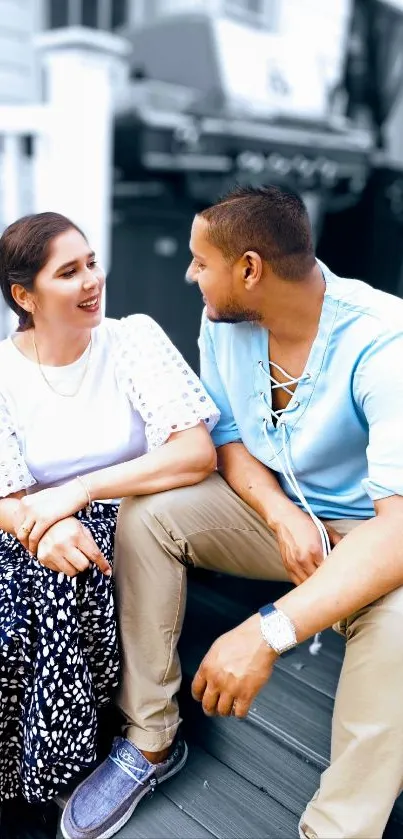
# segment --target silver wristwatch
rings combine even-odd
[[[260,609],[260,623],[262,635],[267,644],[279,655],[291,649],[297,645],[296,631],[293,623],[283,612],[275,607],[274,604],[268,604]]]

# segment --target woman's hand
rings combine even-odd
[[[71,517],[58,522],[50,527],[40,540],[37,549],[37,558],[40,563],[51,570],[64,573],[71,577],[88,568],[91,562],[95,563],[106,576],[111,576],[111,567],[97,546],[89,530],[75,518]]]
[[[29,550],[32,554],[36,554],[39,541],[47,530],[55,523],[72,515],[85,506],[87,499],[84,488],[78,480],[73,480],[61,486],[47,489],[22,497],[14,514],[14,531],[17,538],[25,548]]]

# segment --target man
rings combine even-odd
[[[117,538],[116,569],[124,658],[120,705],[127,719],[126,740],[117,740],[111,756],[73,797],[67,810],[71,823],[75,813],[77,829],[70,838],[112,836],[114,826],[123,824],[144,794],[182,767],[186,756],[175,697],[180,683],[180,667],[176,651],[185,605],[186,566],[192,565],[249,577],[294,581],[296,588],[214,642],[194,677],[193,694],[208,714],[245,716],[257,692],[270,677],[277,655],[334,623],[346,634],[346,653],[334,710],[331,764],[322,776],[320,788],[301,817],[300,835],[309,839],[375,839],[381,836],[403,779],[403,634],[403,374],[403,302],[357,281],[340,279],[315,259],[307,212],[301,200],[274,187],[239,189],[195,218],[192,229],[189,278],[199,284],[205,304],[200,339],[202,380],[222,413],[212,436],[218,450],[219,472],[199,485],[122,502]],[[83,813],[92,801],[105,800],[107,790],[109,811],[95,833],[85,829]]]

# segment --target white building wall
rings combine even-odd
[[[253,27],[246,28],[243,24],[229,18],[220,17],[213,23],[223,86],[227,100],[236,112],[267,118],[280,115],[319,120],[326,118],[328,103],[328,91],[317,52],[313,48],[307,50],[302,40],[293,32],[272,33],[269,29]],[[241,54],[244,61],[238,61]]]
[[[196,0],[160,0],[157,11],[158,15],[165,14],[173,14],[186,12],[196,12],[219,13],[222,4],[222,0]]]
[[[137,0],[131,6],[130,21],[135,24],[144,20],[158,19],[162,16],[180,13],[202,12],[216,16],[234,16],[245,22],[252,19],[256,16],[248,10],[248,3],[241,0]],[[288,0],[262,0],[261,5],[262,17],[258,14],[259,20],[266,18],[268,27],[272,28],[273,22],[278,20],[278,7]]]
[[[0,0],[0,106],[29,105],[39,99],[41,88],[41,75],[33,41],[35,33],[42,27],[42,5],[45,0]],[[30,183],[29,161],[23,154],[23,144],[21,138],[11,130],[6,131],[6,126],[0,122],[0,146],[0,231],[17,217],[31,210],[32,198]],[[8,310],[0,298],[0,339],[8,332],[12,322]]]
[[[38,13],[41,9],[42,0],[0,0],[0,103],[7,104],[21,104],[33,101],[37,95],[38,78],[36,68],[36,58],[33,43],[33,37],[38,27]]]
[[[66,29],[54,30],[41,35],[38,42],[44,61],[47,78],[47,126],[43,136],[38,139],[36,166],[35,211],[40,212],[49,209],[65,214],[82,228],[96,251],[101,264],[107,272],[109,265],[110,215],[112,176],[112,145],[114,110],[114,99],[127,80],[126,59],[131,46],[117,35],[79,27]]]
[[[351,0],[280,0],[278,8],[278,31],[291,36],[295,35],[300,41],[306,53],[313,49],[319,57],[327,85],[331,86],[338,81],[345,49],[352,4]]]

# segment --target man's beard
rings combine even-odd
[[[214,315],[210,314],[207,307],[207,316],[209,321],[220,323],[236,324],[237,323],[259,321],[261,320],[261,314],[255,310],[249,309],[243,309],[233,304],[229,303],[224,307],[216,311]]]

